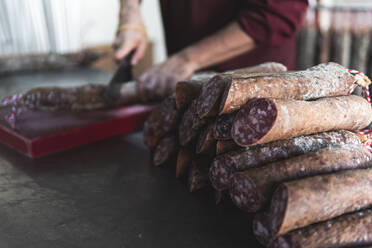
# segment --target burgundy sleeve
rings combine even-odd
[[[308,6],[308,0],[303,0],[243,0],[243,7],[239,13],[238,18],[238,22],[244,31],[250,36],[259,44],[270,46],[279,46],[294,35],[302,19],[303,14]]]

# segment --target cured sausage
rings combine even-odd
[[[353,130],[362,129],[370,124],[372,120],[372,111],[371,106],[364,98],[353,95],[348,96],[343,96],[323,98],[313,101],[302,101],[279,99],[269,99],[263,98],[250,101],[248,104],[239,111],[234,121],[231,132],[233,140],[240,146],[247,146],[266,143],[271,141],[283,139],[325,131],[342,129]]]
[[[196,146],[196,153],[199,154],[214,155],[215,153],[216,145],[216,141],[214,138],[213,133],[214,123],[210,123],[209,125],[202,130],[198,138]]]
[[[208,166],[206,166],[210,163],[209,158],[204,157],[201,157],[194,159],[191,164],[191,167],[189,171],[188,179],[188,183],[189,191],[192,192],[199,190],[205,187],[210,185],[210,184],[208,176]]]
[[[236,144],[233,140],[225,140],[221,141],[217,141],[216,146],[216,155],[220,155],[227,152],[232,151],[238,150],[242,150],[242,148]]]
[[[176,96],[172,95],[163,100],[159,106],[153,110],[151,114],[146,122],[148,122],[145,127],[145,137],[146,143],[151,151],[155,146],[161,137],[173,131],[177,128],[180,117],[179,111],[177,110],[175,101],[175,97]]]
[[[176,91],[176,105],[178,110],[184,110],[190,104],[192,100],[196,98],[200,93],[202,85],[202,82],[198,81],[183,81],[177,83],[175,93]]]
[[[176,178],[179,178],[185,175],[186,175],[187,172],[190,166],[192,161],[194,158],[194,150],[188,147],[180,147],[179,151],[178,151],[176,167]]]
[[[200,118],[195,111],[193,115],[192,128],[197,131],[198,131],[204,127],[208,122],[212,121],[212,119],[210,118]]]
[[[182,81],[177,83],[175,92],[177,109],[180,111],[186,109],[186,108],[191,102],[193,100],[198,97],[201,91],[202,85],[205,83],[217,73],[211,72],[206,72],[204,73],[198,73],[194,75],[193,75],[191,79],[187,81]]]
[[[196,108],[196,100],[193,100],[189,107],[187,109],[184,113],[179,125],[179,141],[182,146],[184,146],[190,143],[197,135],[199,130],[193,128],[193,124]]]
[[[359,168],[364,168],[372,166],[372,155],[369,150],[360,145],[345,145],[347,146],[328,147],[315,152],[302,155],[285,160],[267,164],[262,167],[249,169],[243,172],[239,172],[232,175],[231,179],[230,194],[232,200],[236,206],[245,211],[250,212],[256,212],[263,208],[270,199],[275,187],[282,182],[317,175],[329,173],[337,171]]]
[[[100,109],[105,108],[112,106],[109,102],[107,102],[104,96],[106,88],[106,86],[102,85],[83,85],[85,86],[73,87],[69,88],[51,87],[34,88],[25,93],[21,101],[27,108],[48,111],[84,111]]]
[[[249,100],[253,98],[276,98],[287,99],[306,100],[329,96],[346,95],[352,89],[356,87],[355,78],[346,68],[338,64],[330,62],[326,64],[320,64],[303,71],[298,71],[292,72],[250,76],[245,76],[233,75],[229,78],[216,76],[210,80],[216,83],[222,82],[227,83],[221,102],[219,112],[221,114],[231,113],[242,107]],[[207,105],[210,98],[205,98],[206,103],[202,106]],[[198,112],[200,116],[204,115]]]
[[[155,166],[159,166],[164,164],[171,159],[171,158],[177,151],[178,146],[177,139],[176,135],[170,134],[169,134],[160,139],[159,143],[157,144],[153,154],[153,162]]]
[[[149,150],[153,150],[155,147],[158,141],[156,136],[155,135],[155,131],[153,126],[151,122],[151,118],[148,118],[144,123],[143,131],[144,139],[145,143]]]
[[[252,222],[252,231],[259,243],[265,246],[269,243],[272,238],[269,225],[270,224],[269,220],[269,216],[266,212],[262,212],[256,214]]]
[[[300,229],[278,237],[269,244],[268,248],[308,248],[319,247],[323,248],[338,247],[372,247],[370,246],[366,246],[372,244],[372,210],[368,209],[340,216],[336,218]]]
[[[230,184],[230,176],[235,172],[240,171],[244,171],[248,169],[266,164],[272,162],[315,151],[328,146],[350,144],[361,144],[361,140],[359,136],[352,132],[344,130],[339,130],[314,134],[312,135],[295,137],[290,139],[280,140],[265,144],[249,147],[224,154],[216,158],[211,165],[210,174],[211,181],[214,188],[220,190],[227,189]]]
[[[198,98],[197,113],[201,118],[215,116],[218,112],[218,107],[220,103],[221,97],[229,80],[228,79],[234,75],[239,75],[241,74],[247,77],[253,73],[264,73],[286,71],[287,69],[284,65],[277,63],[273,62],[269,62],[252,67],[244,68],[244,69],[227,72],[222,75],[211,78],[207,83],[203,85],[200,95]],[[242,75],[237,77],[243,77]]]
[[[321,175],[284,183],[279,186],[273,195],[269,212],[270,228],[270,232],[272,236],[278,236],[295,229],[307,226],[311,224],[327,220],[344,214],[362,209],[372,205],[372,169],[357,169],[353,170],[348,170],[326,175]]]
[[[230,113],[232,114],[221,115],[217,117],[214,127],[213,133],[216,140],[230,140],[231,138],[231,131],[232,125],[236,115],[236,113]]]

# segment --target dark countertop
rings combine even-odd
[[[175,178],[174,168],[155,168],[150,163],[150,155],[143,143],[141,132],[116,137],[35,160],[30,159],[0,144],[0,247],[13,248],[29,247],[44,248],[76,247],[83,248],[107,247],[114,248],[159,247],[230,248],[257,247],[257,243],[251,235],[250,216],[241,212],[229,204],[215,206],[212,197],[206,191],[190,194],[182,183]],[[15,87],[30,88],[34,83],[21,84],[23,80],[37,82],[46,79],[50,80],[58,77],[62,83],[82,80],[108,82],[109,75],[91,70],[80,72],[73,71],[65,75],[59,73],[46,76],[25,76],[5,78],[0,78],[0,84],[3,94],[15,93]]]

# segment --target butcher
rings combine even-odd
[[[287,66],[289,70],[295,69],[296,57],[296,40],[295,35],[308,4],[308,0],[176,0],[160,0],[168,58],[165,62],[153,66],[141,75],[137,80],[140,96],[143,101],[147,101],[164,97],[173,91],[177,82],[187,79],[196,71],[205,70],[223,71],[256,65],[260,63],[271,61],[282,63]],[[115,57],[120,60],[133,51],[131,62],[134,66],[143,58],[147,43],[147,34],[140,11],[140,0],[120,0],[119,26],[114,46],[116,50]]]

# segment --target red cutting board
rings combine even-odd
[[[154,106],[136,105],[112,109],[87,112],[72,113],[70,112],[56,112],[34,111],[23,108],[21,114],[17,117],[16,128],[14,131],[5,120],[5,116],[10,112],[10,108],[4,108],[0,109],[0,141],[18,151],[32,158],[39,157],[54,153],[74,147],[90,143],[113,136],[138,130],[142,128],[145,120]]]

